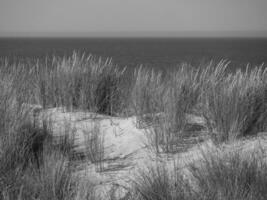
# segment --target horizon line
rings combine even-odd
[[[178,31],[180,32],[174,31],[119,31],[110,31],[106,32],[102,31],[86,32],[4,32],[0,33],[0,38],[267,38],[267,31],[264,30],[260,31]]]

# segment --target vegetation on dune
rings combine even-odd
[[[254,149],[254,151],[245,154],[236,150],[232,152],[228,153],[224,153],[218,156],[218,152],[215,152],[204,155],[204,160],[202,165],[198,166],[196,164],[192,164],[190,168],[191,173],[193,178],[196,182],[197,193],[205,199],[223,199],[228,200],[232,199],[239,200],[253,200],[255,199],[262,200],[267,198],[266,185],[267,181],[266,177],[267,177],[266,171],[267,167],[266,158],[266,152],[258,149]]]
[[[12,64],[5,60],[1,60],[0,75],[0,199],[95,199],[94,192],[94,186],[87,180],[79,178],[76,174],[73,146],[73,139],[67,132],[65,137],[61,139],[61,145],[56,145],[52,140],[49,124],[44,121],[42,126],[38,126],[30,120],[27,104],[40,104],[43,108],[62,107],[70,111],[78,109],[114,116],[123,116],[136,115],[139,126],[148,126],[151,144],[157,151],[176,152],[179,144],[187,133],[187,114],[193,114],[204,118],[206,123],[204,130],[216,143],[225,142],[248,136],[252,136],[267,130],[267,70],[262,66],[230,73],[227,70],[228,63],[224,60],[216,64],[212,62],[207,66],[201,66],[197,68],[184,64],[176,69],[164,72],[142,67],[135,69],[133,73],[128,73],[127,69],[116,66],[109,60],[103,60],[75,53],[70,57],[55,57],[43,61],[37,60],[30,60]],[[192,165],[189,170],[195,182],[194,188],[178,171],[170,175],[168,170],[163,167],[152,169],[148,172],[142,172],[135,182],[131,199],[231,199],[242,200],[266,199],[266,164],[263,158],[252,155],[244,158],[237,153],[222,157],[217,157],[212,154],[206,155],[202,165]],[[100,127],[95,127],[94,132],[89,134],[86,142],[88,153],[83,159],[88,159],[92,162],[98,163],[101,172],[103,156],[103,140],[100,135]],[[70,126],[67,131],[72,131]]]
[[[216,149],[217,152],[202,152],[203,159],[198,162],[190,164],[187,171],[182,169],[176,169],[178,168],[168,169],[166,165],[153,166],[147,171],[141,171],[134,181],[134,186],[138,200],[152,200],[156,199],[161,200],[174,200],[178,199],[187,200],[255,200],[262,200],[267,198],[267,190],[266,186],[267,180],[267,173],[266,152],[255,150],[246,155],[243,153],[236,150],[227,153]]]
[[[32,99],[27,97],[31,94],[19,89],[24,86],[26,80],[21,79],[21,84],[18,84],[19,80],[15,79],[17,74],[14,72],[13,76],[3,69],[0,74],[1,79],[0,84],[1,91],[0,96],[1,123],[0,124],[0,200],[6,200],[41,199],[45,200],[50,199],[93,199],[93,186],[88,180],[79,178],[73,173],[76,171],[70,158],[71,153],[66,151],[65,144],[63,149],[53,144],[51,131],[45,122],[42,127],[38,127],[28,118],[29,110],[25,108],[25,103],[29,103]]]
[[[139,173],[136,177],[134,181],[133,186],[135,192],[134,194],[137,200],[171,200],[178,199],[185,200],[190,199],[191,195],[193,195],[193,191],[188,188],[190,187],[189,183],[180,172],[173,169],[168,169],[164,164],[150,167],[146,170]]]
[[[122,112],[122,101],[123,97],[121,79],[122,79],[123,69],[116,68],[109,60],[102,61],[101,59],[97,60],[90,56],[88,57],[74,53],[72,57],[68,58],[53,58],[51,63],[52,67],[44,63],[37,63],[37,67],[33,68],[34,72],[34,76],[36,79],[36,92],[38,101],[45,107],[58,106],[65,106],[69,109],[84,109],[95,112],[111,115],[115,115],[120,112]]]
[[[267,114],[266,99],[266,90],[267,86],[266,81],[267,70],[260,67],[249,71],[241,72],[240,70],[233,74],[226,74],[225,69],[223,67],[216,79],[210,79],[205,78],[209,84],[204,88],[203,97],[203,105],[202,114],[207,120],[210,131],[213,135],[214,139],[221,142],[235,139],[239,137],[258,134],[257,133],[266,130],[266,118]]]

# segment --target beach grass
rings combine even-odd
[[[150,143],[158,152],[173,153],[177,151],[176,147],[183,139],[186,132],[187,118],[188,113],[205,119],[205,131],[216,144],[237,140],[245,137],[254,136],[261,132],[267,131],[267,70],[262,66],[229,72],[227,60],[216,63],[212,62],[208,65],[195,67],[185,64],[169,71],[163,71],[140,67],[129,73],[127,68],[119,67],[112,63],[110,59],[104,60],[75,52],[71,57],[54,57],[43,60],[31,60],[12,63],[5,59],[1,60],[0,73],[0,191],[0,199],[94,199],[94,187],[88,180],[77,178],[72,149],[73,138],[64,137],[59,147],[52,142],[52,133],[48,123],[43,119],[43,126],[39,127],[30,118],[31,111],[26,105],[41,105],[42,109],[61,107],[68,111],[74,111],[78,110],[119,117],[136,116],[139,127],[143,125],[149,130]],[[191,188],[181,174],[177,173],[174,180],[169,177],[168,171],[164,168],[150,169],[151,173],[143,172],[135,183],[136,193],[139,199],[252,199],[266,199],[266,163],[257,161],[265,160],[251,156],[245,161],[238,153],[223,158],[207,155],[203,165],[189,168],[199,187]],[[101,163],[103,156],[103,141],[100,135],[99,127],[95,127],[94,133],[90,134],[86,144],[88,151],[87,159],[93,162]]]

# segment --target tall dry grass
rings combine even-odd
[[[266,81],[266,70],[262,67],[257,67],[251,70],[247,69],[244,73],[240,70],[232,74],[225,74],[225,66],[219,66],[214,70],[219,70],[220,72],[218,77],[214,78],[208,79],[205,77],[207,86],[204,87],[202,96],[203,103],[202,114],[206,120],[211,133],[215,140],[222,141],[233,140],[243,136],[254,135],[262,131],[266,131],[266,118],[267,114],[266,97],[267,86]],[[216,71],[212,72],[216,74]]]
[[[28,80],[23,77],[28,77],[29,73],[20,69],[13,72],[4,66],[0,71],[0,109],[1,113],[0,132],[0,199],[6,200],[39,199],[95,199],[93,195],[93,185],[87,179],[82,179],[76,175],[74,166],[65,148],[63,149],[56,147],[51,139],[51,131],[48,126],[37,127],[31,119],[31,112],[26,105],[32,101],[31,85],[27,86]],[[20,75],[21,72],[25,72],[25,74]]]
[[[2,61],[1,70],[13,77],[20,86],[20,90],[24,89],[31,94],[31,103],[40,104],[45,108],[50,107],[65,106],[68,110],[79,109],[85,109],[93,112],[97,112],[110,115],[118,115],[126,110],[124,101],[128,98],[123,92],[122,82],[125,69],[118,67],[112,63],[111,59],[104,60],[100,58],[98,59],[90,55],[80,54],[75,51],[71,57],[57,57],[47,58],[43,60],[26,60],[12,64],[7,61]]]
[[[161,139],[157,140],[168,144],[170,140],[177,140],[184,131],[187,122],[185,115],[191,113],[204,117],[211,136],[216,140],[221,141],[231,140],[241,136],[254,135],[258,132],[266,130],[266,68],[260,67],[229,73],[228,61],[222,61],[218,63],[211,62],[206,66],[193,67],[185,64],[171,71],[164,72],[143,67],[137,68],[130,78],[126,68],[120,68],[114,65],[109,59],[103,60],[77,53],[73,53],[72,57],[54,57],[50,60],[40,61],[32,61],[12,65],[5,61],[0,69],[5,72],[6,79],[12,79],[15,86],[7,86],[14,89],[10,92],[22,91],[20,96],[16,95],[16,101],[41,104],[44,108],[62,106],[69,110],[81,109],[104,114],[119,116],[136,115],[139,125],[145,124],[155,126],[155,132],[162,132]]]
[[[266,94],[267,89],[266,78],[267,70],[262,66],[256,67],[252,69],[240,70],[230,73],[228,68],[229,62],[223,61],[216,64],[212,62],[206,67],[202,66],[197,69],[192,68],[191,66],[185,65],[169,74],[163,79],[160,73],[157,77],[157,74],[149,77],[149,73],[143,72],[139,72],[139,80],[137,88],[143,88],[138,85],[144,86],[146,92],[144,96],[139,95],[139,105],[143,105],[149,112],[144,109],[138,109],[144,112],[137,112],[137,116],[144,121],[148,118],[152,127],[150,134],[154,135],[153,143],[157,150],[161,148],[166,152],[174,152],[178,143],[184,139],[182,138],[186,133],[186,128],[187,122],[186,115],[191,114],[199,116],[204,118],[206,122],[206,127],[211,138],[216,142],[223,142],[240,138],[240,137],[253,136],[260,132],[267,131],[267,101]],[[150,106],[144,106],[146,102]],[[153,83],[151,87],[149,83]]]
[[[97,59],[91,56],[80,55],[75,52],[72,57],[66,58],[53,58],[51,66],[47,66],[43,63],[39,63],[36,67],[37,89],[38,98],[44,107],[49,106],[65,106],[69,109],[85,109],[93,112],[97,112],[112,115],[116,115],[121,112],[125,108],[122,108],[122,102],[123,96],[121,87],[122,75],[124,70],[116,67],[109,59],[105,60]]]

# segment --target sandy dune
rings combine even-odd
[[[209,140],[192,147],[185,152],[166,154],[161,153],[157,154],[150,144],[148,138],[148,134],[151,134],[149,127],[143,128],[137,128],[137,121],[136,117],[124,118],[113,117],[96,114],[88,112],[67,112],[62,108],[55,108],[43,110],[37,106],[32,110],[35,110],[39,119],[43,118],[48,119],[52,128],[55,137],[67,133],[67,130],[71,129],[71,134],[74,138],[75,150],[79,153],[84,153],[89,150],[86,144],[88,136],[94,132],[100,135],[103,142],[103,147],[104,151],[102,154],[101,162],[97,162],[93,163],[89,161],[79,163],[79,173],[83,176],[88,176],[92,182],[96,184],[98,188],[99,195],[105,199],[105,194],[108,194],[108,190],[113,189],[115,194],[119,199],[126,195],[134,178],[139,171],[148,169],[148,167],[162,164],[171,170],[175,167],[185,171],[186,176],[186,166],[190,163],[201,159],[201,152],[206,151],[217,153],[221,153],[230,152],[234,149],[239,149],[244,152],[253,150],[260,147],[267,148],[264,132],[258,138],[247,140],[222,145],[218,148]],[[189,114],[188,119],[189,124],[204,124],[203,119]]]

